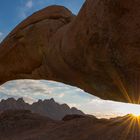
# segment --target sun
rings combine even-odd
[[[134,112],[131,114],[135,117],[140,117],[140,112]]]

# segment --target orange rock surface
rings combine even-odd
[[[79,87],[84,90],[103,99],[135,103],[139,103],[140,87],[140,9],[140,0],[86,0],[78,15],[74,16],[69,10],[61,6],[51,6],[35,13],[29,17],[16,27],[5,39],[0,45],[0,83],[2,84],[7,81],[17,79],[44,79],[57,81]]]

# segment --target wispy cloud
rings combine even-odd
[[[82,105],[74,103],[69,103],[70,108],[71,107],[75,107],[78,108]]]
[[[63,98],[65,95],[66,94],[62,93],[58,95],[59,98]]]
[[[4,35],[1,31],[0,33],[0,43],[3,39],[3,35]]]
[[[0,31],[0,38],[3,34],[2,31],[1,33]]]
[[[19,8],[19,17],[22,19],[26,18],[28,15],[28,14],[32,9],[34,5],[35,1],[36,0],[25,0],[21,5]]]
[[[23,97],[28,103],[29,99],[31,103],[31,101],[35,101],[39,99],[43,99],[47,98],[48,94],[50,94],[51,93],[53,89],[49,87],[44,83],[44,85],[41,81],[29,80],[21,80],[17,81],[19,80],[16,81],[8,82],[0,87],[0,93],[3,93],[7,95],[15,97],[15,96],[18,97]]]
[[[29,0],[25,3],[25,7],[29,9],[33,7],[33,0]]]

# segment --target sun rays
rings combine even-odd
[[[138,112],[136,113],[127,115],[125,119],[124,117],[123,123],[122,121],[121,126],[124,126],[124,128],[122,132],[123,133],[123,137],[122,140],[127,140],[129,138],[130,139],[134,139],[132,140],[136,139],[137,139],[137,138],[140,133],[140,116]]]

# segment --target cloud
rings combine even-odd
[[[79,108],[81,106],[79,104],[73,103],[69,103],[70,108],[71,107],[74,107]]]
[[[25,100],[28,102],[35,101],[39,99],[46,99],[53,98],[57,101],[61,103],[66,103],[71,105],[76,103],[77,104],[83,104],[89,101],[91,94],[90,96],[82,90],[78,89],[78,88],[63,84],[64,83],[52,82],[54,81],[36,80],[16,80],[14,81],[10,81],[6,83],[0,87],[0,92],[2,92],[11,96],[14,96],[26,98]],[[91,97],[95,98],[94,96]]]
[[[0,32],[0,37],[4,35],[2,34],[4,33]]]
[[[33,0],[25,0],[21,5],[19,8],[19,17],[22,19],[26,18],[29,14],[31,11],[32,13],[32,9],[34,5],[34,4]]]
[[[1,31],[0,33],[0,43],[3,39],[3,35],[4,35]]]
[[[25,5],[25,7],[29,9],[33,7],[33,0],[28,0]]]
[[[58,95],[59,98],[63,98],[65,95],[66,94],[62,93]]]
[[[133,111],[138,111],[140,110],[140,106],[133,105],[129,104],[119,103],[111,101],[108,101],[102,100],[94,96],[87,93],[80,89],[61,83],[51,81],[39,80],[18,80],[14,81],[10,81],[1,86],[0,87],[0,99],[5,99],[11,97],[17,98],[22,97],[24,98],[26,102],[31,103],[32,103],[38,100],[39,99],[43,99],[41,100],[53,98],[58,102],[61,103],[66,103],[71,107],[76,107],[81,110],[88,114],[92,114],[97,116],[98,117],[104,117],[108,118],[110,117],[114,117],[118,115],[124,115],[130,113],[136,113]]]
[[[0,87],[0,93],[8,94],[9,95],[15,97],[15,96],[17,97],[21,97],[25,98],[25,99],[27,102],[30,101],[31,104],[31,101],[35,101],[39,99],[46,99],[48,95],[52,93],[53,90],[54,89],[46,85],[46,83],[41,82],[43,81],[27,80],[17,80],[15,81],[11,81],[6,83]],[[28,100],[26,100],[27,98]]]

